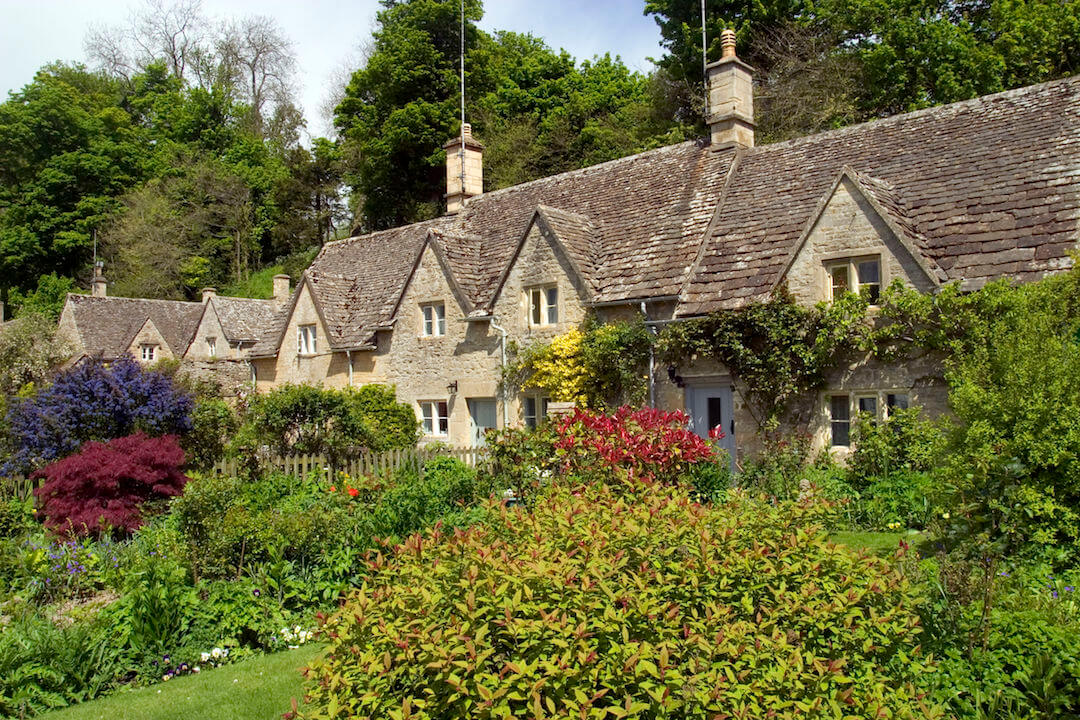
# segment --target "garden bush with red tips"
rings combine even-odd
[[[154,438],[140,433],[104,443],[92,442],[85,444],[79,453],[49,465],[32,475],[44,481],[35,492],[44,514],[46,526],[57,533],[100,535],[108,530],[130,532],[142,525],[144,507],[147,503],[180,495],[188,479],[180,470],[184,462],[184,454],[176,437],[171,435]]]
[[[634,410],[624,406],[611,415],[578,409],[557,423],[555,449],[562,463],[562,474],[588,478],[600,469],[608,478],[615,476],[628,482],[654,480],[669,485],[675,484],[692,465],[718,460],[714,447],[688,429],[688,417],[681,411],[665,411],[649,408]]]

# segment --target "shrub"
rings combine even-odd
[[[738,479],[739,485],[752,491],[763,493],[784,500],[796,499],[801,492],[800,484],[811,461],[812,439],[808,434],[798,434],[776,437],[764,436],[765,446],[761,453],[747,461],[743,470]]]
[[[716,459],[715,449],[687,428],[688,417],[680,411],[669,412],[655,409],[632,410],[624,406],[610,416],[579,409],[559,421],[556,427],[555,450],[561,462],[563,474],[580,477],[613,476],[631,484],[644,480],[654,480],[668,485],[677,483],[690,466]]]
[[[278,455],[301,454],[325,454],[333,462],[339,462],[364,449],[383,450],[414,446],[418,436],[418,423],[411,407],[397,401],[393,388],[368,384],[360,389],[328,390],[308,385],[286,385],[263,395],[253,397],[244,416],[244,424],[233,448],[250,453],[265,445]]]
[[[4,324],[0,330],[0,395],[14,395],[29,384],[41,384],[62,363],[70,358],[73,348],[67,340],[56,335],[56,321],[41,315],[32,314]]]
[[[488,462],[484,470],[489,484],[500,492],[511,490],[518,498],[529,498],[536,488],[549,481],[557,472],[560,467],[554,451],[556,436],[552,423],[545,423],[533,430],[522,428],[509,428],[489,431],[487,436]]]
[[[926,473],[911,471],[898,471],[889,474],[879,479],[864,490],[857,504],[857,524],[870,529],[883,530],[892,525],[907,528],[924,528],[934,515],[935,504],[932,499],[933,479]]]
[[[238,422],[235,414],[226,402],[217,398],[200,399],[195,405],[192,414],[192,427],[183,440],[183,445],[186,452],[188,466],[195,469],[208,470],[225,455],[226,447],[237,432]]]
[[[184,454],[175,436],[152,438],[140,433],[103,443],[90,442],[76,455],[54,463],[35,473],[33,477],[44,479],[43,484],[35,492],[44,515],[46,526],[58,533],[98,534],[110,529],[131,532],[142,524],[144,506],[148,503],[180,495],[188,478],[179,470],[184,461]]]
[[[380,717],[682,717],[854,717],[939,718],[942,713],[917,695],[909,681],[928,669],[919,652],[918,594],[895,564],[832,545],[811,520],[819,511],[812,506],[772,506],[737,496],[726,506],[698,505],[684,491],[642,482],[633,499],[607,486],[558,487],[532,511],[493,505],[490,523],[467,530],[411,537],[391,558],[377,556],[370,561],[371,577],[323,629],[330,643],[326,656],[309,669],[305,718]]]
[[[477,472],[456,458],[438,457],[425,464],[423,476],[419,477],[412,471],[399,472],[374,510],[376,521],[376,531],[381,535],[391,535],[403,537],[431,526],[439,518],[454,525],[454,514],[488,496],[491,492],[481,488]]]
[[[120,438],[139,432],[154,436],[186,433],[191,427],[192,400],[163,375],[145,370],[126,355],[108,366],[98,361],[84,361],[57,376],[52,385],[45,387],[31,397],[13,401],[8,410],[9,437],[13,448],[12,456],[0,472],[15,474],[26,472],[73,453],[86,441],[102,441]]]
[[[934,424],[921,418],[921,408],[914,407],[906,409],[894,409],[882,423],[865,416],[859,417],[853,425],[852,434],[853,450],[848,460],[851,483],[858,491],[891,473],[906,471],[924,472],[931,469],[942,440],[941,434]]]

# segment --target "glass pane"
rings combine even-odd
[[[548,410],[549,398],[544,397],[541,401],[540,420],[546,418],[548,414]]]
[[[524,420],[527,427],[531,429],[537,427],[536,404],[536,399],[531,397],[526,397],[524,400]]]
[[[421,405],[423,420],[423,429],[425,434],[431,435],[433,430],[433,418],[432,416],[433,408],[431,403],[422,403]]]
[[[850,419],[849,408],[849,400],[847,395],[831,395],[830,410],[832,420],[837,421],[846,421]]]
[[[433,331],[432,322],[432,308],[426,305],[423,309],[423,335],[431,335]]]
[[[846,264],[832,267],[830,270],[833,297],[839,297],[850,288],[848,267]]]
[[[539,325],[541,322],[541,296],[539,290],[534,290],[530,292],[531,316],[531,320],[534,325]]]
[[[868,413],[876,417],[877,405],[877,398],[875,397],[868,396],[858,398],[858,411],[861,413]]]
[[[724,429],[722,426],[723,421],[722,412],[722,399],[719,397],[709,397],[707,400],[707,406],[708,428],[711,431],[719,425],[722,432]]]
[[[834,421],[832,424],[832,435],[831,444],[834,446],[850,446],[850,424],[846,421]]]
[[[546,308],[548,324],[556,324],[558,321],[558,309],[557,300],[558,294],[556,288],[548,288],[546,292],[547,307]]]
[[[878,260],[870,260],[858,263],[858,278],[860,285],[871,284],[880,284],[880,266]]]
[[[437,320],[437,327],[436,334],[441,335],[445,335],[445,330],[446,326],[445,321],[445,306],[441,304],[435,307],[435,311]]]
[[[887,406],[890,408],[905,409],[909,408],[909,399],[907,394],[902,394],[899,393],[895,394],[888,394],[887,399]]]

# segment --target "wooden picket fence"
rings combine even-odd
[[[394,472],[402,468],[413,468],[422,476],[426,463],[438,457],[453,457],[472,467],[477,467],[486,456],[484,448],[439,446],[435,448],[420,448],[398,449],[380,452],[362,451],[351,459],[335,464],[322,455],[301,454],[271,458],[268,465],[286,474],[299,477],[314,472],[335,476],[340,471],[355,477],[366,475],[380,476]],[[245,469],[239,460],[227,457],[214,465],[214,472],[226,475],[236,475]]]

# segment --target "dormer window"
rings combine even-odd
[[[314,324],[299,325],[297,329],[298,355],[314,355],[317,351],[317,336],[315,323]]]
[[[882,280],[880,256],[869,257],[847,258],[829,262],[826,266],[828,277],[828,285],[829,299],[836,299],[849,291],[859,294],[864,294],[871,305],[877,305],[880,300]]]
[[[558,303],[558,290],[556,286],[533,288],[529,290],[529,317],[531,325],[538,326],[555,325],[559,322]]]
[[[445,305],[441,302],[422,305],[422,336],[429,337],[444,336],[446,332]]]
[[[140,347],[140,356],[142,361],[147,363],[155,361],[157,354],[157,345],[151,344],[142,344]]]

